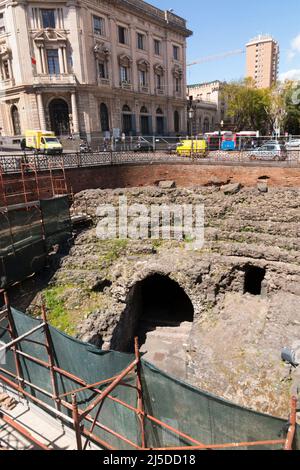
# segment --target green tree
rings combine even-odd
[[[249,130],[259,130],[262,134],[268,131],[268,110],[270,106],[270,99],[271,99],[269,90],[261,89],[257,89],[255,86],[255,82],[252,78],[247,78],[238,82],[233,82],[225,85],[223,91],[223,98],[227,106],[227,115],[233,123],[234,129],[236,131]]]

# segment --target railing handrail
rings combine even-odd
[[[205,155],[193,152],[187,156],[180,156],[176,154],[172,154],[161,151],[153,152],[134,153],[133,151],[117,151],[109,150],[102,152],[88,152],[84,153],[76,152],[55,156],[39,155],[30,154],[22,155],[0,155],[0,171],[3,174],[21,173],[21,164],[28,163],[28,172],[30,172],[30,165],[33,164],[37,171],[48,171],[50,164],[52,170],[64,168],[67,169],[98,166],[106,166],[128,164],[142,164],[167,163],[209,165],[270,167],[293,168],[300,167],[300,151],[288,151],[289,157],[285,160],[279,161],[263,159],[259,160],[251,158],[251,152],[239,151],[230,154],[221,151],[211,152]]]

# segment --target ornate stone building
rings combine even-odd
[[[194,115],[192,125],[192,132],[194,135],[209,132],[217,131],[221,129],[221,121],[226,121],[226,104],[222,96],[222,82],[217,80],[212,82],[190,85],[187,88],[187,93],[188,97],[193,96],[193,103]]]
[[[127,135],[177,134],[186,132],[186,40],[192,33],[187,29],[185,20],[170,12],[164,12],[141,0],[54,0],[50,1],[32,0],[0,1],[0,124],[2,135],[22,135],[27,128],[53,129],[60,136],[72,133],[85,137],[90,141],[102,137],[123,132]]]

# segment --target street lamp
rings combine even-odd
[[[220,122],[219,138],[219,149],[221,149],[221,145],[222,139],[221,140],[222,134],[222,133],[224,126],[224,122],[222,119]]]
[[[190,125],[189,128],[190,126],[190,135],[192,138],[192,127],[194,116],[195,113],[193,108],[191,107],[188,112],[188,116]]]

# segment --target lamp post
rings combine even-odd
[[[220,122],[219,138],[219,151],[221,148],[222,137],[222,133],[224,126],[224,122],[222,119]]]
[[[195,113],[193,108],[191,106],[188,112],[189,124],[190,137],[192,137],[193,131],[192,133],[193,129],[193,123],[194,115]]]

